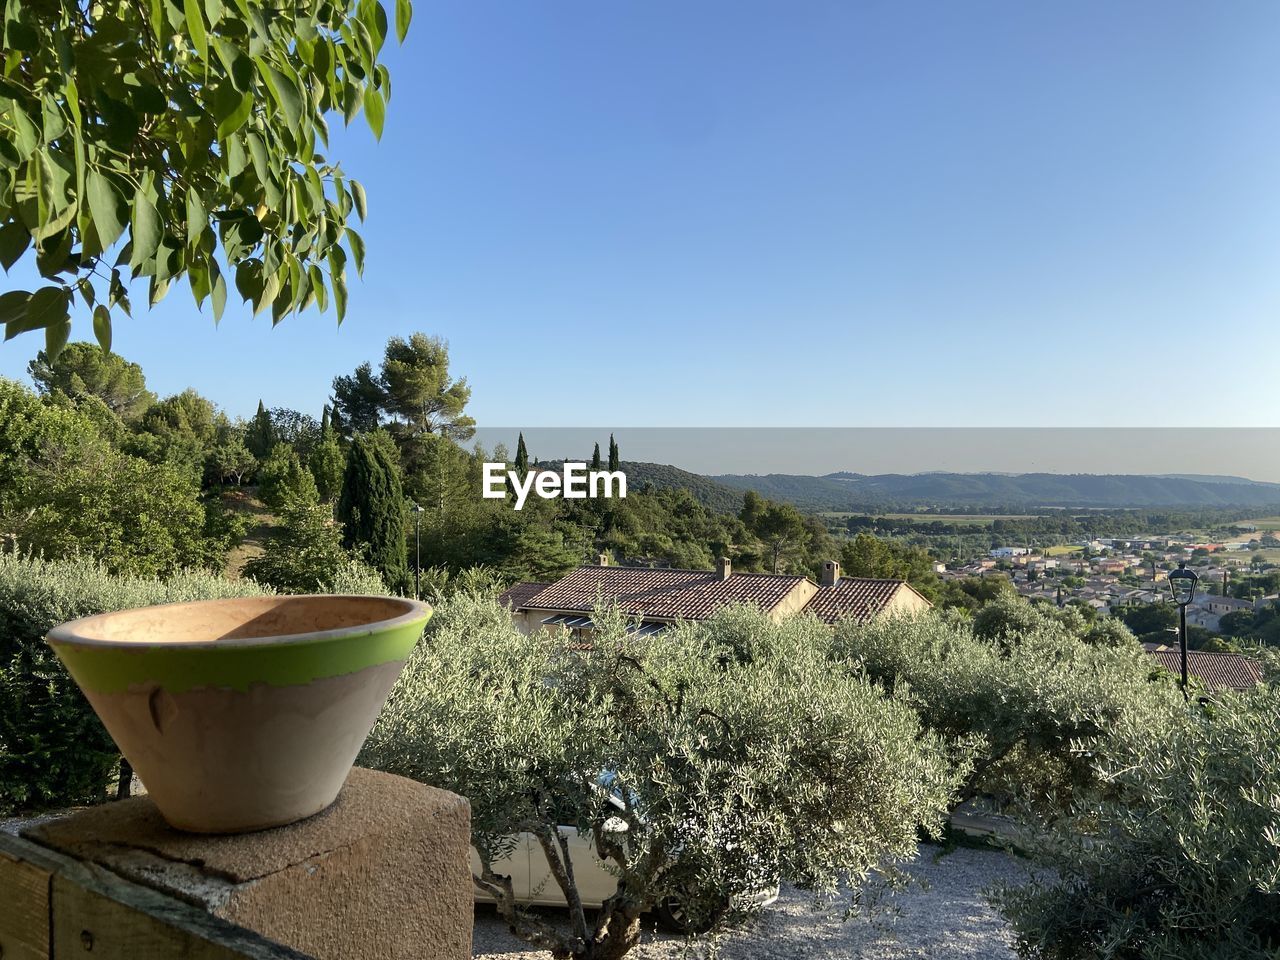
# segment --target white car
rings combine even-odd
[[[511,876],[513,893],[517,901],[524,905],[567,907],[567,901],[552,873],[542,845],[533,834],[523,833],[518,836],[512,854],[494,862],[492,866],[494,874]],[[594,839],[590,834],[581,834],[575,826],[562,825],[558,829],[567,840],[577,888],[585,909],[599,909],[617,890],[617,879],[597,854]],[[665,925],[679,932],[700,932],[699,925],[691,924],[678,897],[672,897],[656,905],[656,912]],[[771,904],[778,898],[778,886],[774,884],[753,893],[739,905],[746,907],[763,907]],[[606,831],[626,832],[627,824],[621,817],[612,817],[603,824]],[[480,876],[483,867],[474,846],[471,850],[471,868],[474,876]],[[475,902],[495,903],[493,895],[475,886]],[[616,797],[608,796],[609,802],[622,808]]]

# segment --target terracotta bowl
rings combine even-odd
[[[176,829],[203,833],[237,833],[284,825],[317,813],[332,804],[397,677],[432,611],[426,604],[405,599],[373,596],[289,596],[227,599],[153,606],[87,617],[54,628],[47,638],[140,778],[165,819]]]

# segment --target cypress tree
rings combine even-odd
[[[601,453],[599,444],[597,442],[594,447],[593,455],[591,463],[591,470],[596,471],[600,470],[602,463]]]
[[[261,399],[260,399],[256,413],[250,422],[245,434],[245,444],[253,455],[260,460],[264,460],[270,455],[276,444],[277,440],[274,427]]]
[[[348,457],[336,514],[343,525],[343,547],[360,552],[369,564],[379,571],[388,587],[393,590],[404,590],[408,582],[406,530],[404,516],[405,505],[398,467],[383,441],[377,435],[360,435],[353,441]]]
[[[527,475],[529,464],[529,458],[524,438],[522,432],[519,435],[516,455],[514,464],[517,475],[521,478]]]
[[[332,437],[333,429],[330,420],[330,407],[326,403],[323,408],[320,430],[320,434],[321,442],[326,442]]]
[[[610,439],[608,459],[608,468],[610,472],[619,470],[620,466],[620,458],[619,449],[612,433]]]

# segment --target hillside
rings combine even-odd
[[[754,490],[766,497],[787,500],[806,509],[825,511],[883,510],[891,506],[1007,507],[1013,505],[1029,507],[1105,508],[1270,506],[1280,503],[1280,484],[1262,483],[1236,477],[1057,474],[969,474],[947,473],[865,475],[843,472],[818,477],[780,474],[758,475],[721,475],[710,478],[715,484],[740,490]]]
[[[622,461],[621,467],[627,476],[629,489],[639,491],[647,482],[657,488],[680,488],[688,490],[703,505],[718,513],[738,513],[742,507],[743,490],[719,482],[715,479],[686,471],[670,465],[631,461]]]

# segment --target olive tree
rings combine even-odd
[[[992,617],[974,625],[957,616],[932,612],[910,619],[880,619],[867,624],[846,623],[838,628],[833,653],[851,670],[871,677],[912,704],[928,728],[975,753],[963,757],[969,769],[957,800],[988,794],[1005,801],[1029,801],[1039,813],[1051,814],[1072,796],[1096,783],[1089,752],[1121,718],[1137,718],[1155,730],[1182,700],[1171,678],[1136,644],[1116,646],[1081,637],[1072,628],[1088,631],[1087,624],[1041,615],[1021,601],[1029,616],[1000,619],[1005,627],[994,630]]]
[[[1122,716],[1091,760],[1106,793],[1079,800],[1032,854],[1045,869],[1031,885],[1000,890],[994,900],[1012,923],[1020,956],[1044,960],[1265,960],[1280,954],[1280,689],[1263,688],[1249,695],[1219,695],[1209,707],[1193,702],[1155,729],[1134,715]]]
[[[0,83],[0,264],[7,270],[29,253],[46,286],[0,294],[0,319],[7,339],[28,331],[45,330],[47,358],[54,360],[67,340],[74,297],[82,299],[101,347],[110,348],[112,313],[130,311],[129,279],[146,279],[151,305],[184,277],[198,306],[209,300],[215,320],[224,310],[230,284],[257,311],[270,308],[274,322],[315,302],[324,310],[331,293],[339,322],[345,313],[347,256],[362,271],[365,242],[351,224],[351,214],[366,215],[366,191],[328,156],[328,116],[337,113],[349,122],[362,111],[375,135],[380,137],[392,83],[378,56],[389,31],[388,14],[379,0],[279,4],[262,0],[93,0],[54,3],[13,0],[5,5]],[[411,0],[395,0],[395,31],[402,41],[411,19]]]
[[[908,705],[852,672],[829,669],[830,631],[806,617],[778,625],[754,611],[728,610],[703,625],[682,625],[651,636],[628,635],[624,619],[599,609],[589,646],[541,631],[524,636],[498,604],[461,593],[442,603],[369,740],[362,762],[461,793],[472,802],[473,841],[480,865],[473,881],[493,898],[514,934],[562,958],[620,958],[638,942],[643,912],[675,896],[695,923],[715,928],[748,893],[783,879],[825,893],[914,854],[921,831],[936,833],[963,768],[950,761],[939,737],[923,729]],[[533,838],[570,910],[561,925],[523,912],[499,864],[522,835]],[[565,827],[592,838],[595,852],[617,878],[617,888],[592,920],[582,906]]]

